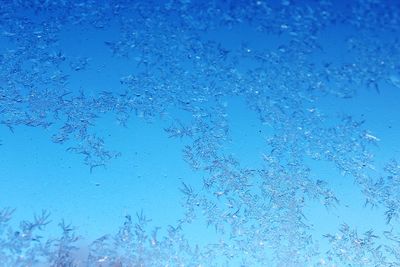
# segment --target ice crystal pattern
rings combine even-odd
[[[108,146],[103,137],[92,132],[100,117],[112,115],[121,127],[127,127],[130,117],[137,116],[145,123],[162,119],[171,124],[164,129],[167,136],[186,141],[181,157],[197,172],[205,174],[202,188],[194,188],[186,180],[180,188],[185,216],[173,226],[161,226],[163,232],[141,213],[127,217],[118,231],[104,235],[92,243],[84,263],[75,258],[77,235],[73,227],[64,222],[60,222],[61,236],[47,240],[41,235],[50,221],[46,211],[14,228],[11,223],[13,210],[7,207],[0,211],[0,266],[127,266],[400,266],[400,239],[398,231],[400,208],[400,159],[393,158],[376,175],[373,148],[380,140],[365,127],[363,118],[324,113],[318,106],[318,101],[324,97],[344,101],[372,89],[378,96],[385,87],[399,88],[400,66],[400,42],[392,36],[400,36],[400,7],[398,2],[371,0],[349,2],[343,12],[338,12],[336,0],[311,1],[295,4],[291,1],[270,2],[264,1],[71,1],[67,0],[37,1],[2,1],[0,8],[0,40],[5,46],[0,55],[0,124],[12,131],[19,127],[43,128],[52,132],[52,142],[63,145],[68,153],[76,153],[92,172],[122,154]],[[329,250],[318,249],[320,240],[313,235],[313,226],[304,212],[310,203],[318,203],[331,210],[342,204],[323,177],[316,177],[310,168],[310,161],[329,162],[347,178],[353,180],[364,194],[366,205],[385,209],[384,220],[389,230],[380,233],[369,230],[362,234],[344,222],[337,232],[324,235]],[[92,69],[93,60],[83,55],[67,55],[60,44],[60,39],[70,27],[100,31],[116,26],[117,38],[100,42],[115,59],[135,64],[134,71],[118,78],[119,87],[93,94],[87,88],[72,88],[69,83],[73,75]],[[272,133],[265,136],[265,150],[261,156],[262,166],[250,169],[226,149],[231,133],[225,101],[231,97],[245,100],[249,110],[256,113],[261,125],[270,125]],[[259,47],[244,42],[232,47],[207,35],[211,32],[226,32],[245,26],[264,37],[275,36],[281,42],[275,47]],[[317,58],[324,50],[323,34],[331,28],[350,29],[358,33],[339,40],[345,52],[354,56],[343,61],[326,62]],[[200,217],[215,230],[216,242],[201,246],[192,243],[185,236],[185,227]],[[190,116],[164,117],[171,109],[177,109]],[[392,37],[381,38],[385,33]]]

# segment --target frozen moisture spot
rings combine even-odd
[[[389,79],[390,81],[395,87],[400,88],[400,75],[396,74],[392,74],[394,75],[390,75]]]

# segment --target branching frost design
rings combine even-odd
[[[198,187],[185,180],[180,187],[183,216],[175,225],[158,225],[139,213],[135,216],[127,215],[119,230],[105,235],[92,242],[84,259],[77,259],[80,237],[75,228],[63,221],[59,225],[62,234],[57,238],[46,236],[46,227],[50,222],[50,214],[45,211],[15,228],[12,222],[13,208],[0,209],[0,266],[207,266],[400,266],[400,241],[398,225],[400,213],[400,167],[398,158],[391,159],[381,171],[374,156],[374,149],[381,139],[365,125],[366,119],[360,115],[332,114],[329,109],[319,105],[320,101],[346,101],[366,92],[382,95],[387,87],[398,90],[400,86],[400,43],[398,39],[400,26],[400,5],[396,2],[373,0],[349,2],[343,12],[337,12],[338,1],[273,2],[265,1],[71,1],[67,0],[39,1],[2,1],[0,8],[0,124],[13,132],[24,127],[42,128],[52,133],[51,141],[65,147],[66,151],[79,155],[92,173],[122,154],[109,147],[103,136],[94,132],[95,127],[103,117],[112,116],[120,127],[129,127],[130,119],[135,116],[145,123],[160,121],[170,125],[164,128],[165,136],[183,143],[182,158],[195,172],[203,177],[202,186]],[[362,193],[367,207],[385,208],[384,217],[388,230],[381,233],[373,230],[360,234],[355,227],[344,222],[337,232],[316,237],[313,224],[307,217],[307,208],[317,203],[330,211],[342,206],[340,198],[326,177],[321,177],[310,167],[313,161],[332,165],[346,179],[352,179]],[[101,44],[114,60],[130,64],[130,71],[123,73],[112,90],[77,88],[71,76],[93,70],[96,60],[84,55],[70,55],[62,45],[62,38],[70,28],[91,31],[115,30],[115,39],[102,40]],[[262,164],[248,167],[227,147],[232,141],[231,120],[227,101],[243,99],[249,111],[256,115],[260,125],[269,127],[269,133],[263,135],[264,145],[258,156]],[[346,57],[342,59],[326,59],[323,33],[333,29],[351,29],[357,32],[338,41],[343,47]],[[228,34],[236,29],[253,31],[265,39],[275,36],[280,43],[264,46],[234,40],[230,44],[219,40],[219,35]],[[215,241],[203,245],[193,244],[185,231],[193,222],[203,221]],[[6,144],[2,137],[0,149]]]

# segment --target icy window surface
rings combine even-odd
[[[198,1],[182,0],[150,1],[16,0],[0,2],[0,267],[22,266],[96,266],[100,267],[155,266],[400,266],[400,2],[377,0],[342,1]]]

